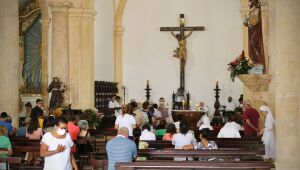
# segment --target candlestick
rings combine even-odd
[[[189,104],[189,110],[192,110],[192,101],[190,101]]]
[[[185,110],[185,100],[182,101],[183,110]]]

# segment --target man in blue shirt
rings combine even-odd
[[[13,133],[13,128],[11,124],[11,123],[6,122],[6,120],[8,116],[9,115],[5,112],[2,112],[0,116],[0,125],[5,126],[7,130],[7,134],[8,132],[7,136],[14,134]]]
[[[108,169],[111,170],[115,170],[115,163],[118,162],[132,162],[133,159],[137,157],[137,148],[134,142],[129,139],[128,140],[128,135],[129,131],[127,127],[120,127],[118,131],[118,135],[113,139],[108,142],[106,146],[106,149],[108,157]]]

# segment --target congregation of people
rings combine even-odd
[[[137,155],[139,149],[146,149],[150,146],[146,141],[154,141],[158,140],[169,141],[173,144],[175,149],[191,150],[196,149],[218,149],[217,143],[209,138],[214,129],[211,123],[211,119],[208,114],[208,108],[202,101],[199,105],[202,115],[197,124],[197,129],[191,129],[191,127],[183,115],[179,115],[174,123],[171,113],[171,110],[163,97],[159,99],[158,104],[146,101],[142,103],[138,103],[133,99],[127,104],[122,104],[122,98],[118,96],[114,96],[108,104],[113,113],[116,118],[114,128],[118,130],[117,136],[107,142],[106,147],[108,162],[108,169],[114,169],[115,162],[130,162],[134,160],[144,160],[146,159]],[[59,169],[65,170],[78,169],[76,162],[76,154],[78,150],[86,152],[91,151],[91,148],[84,145],[75,146],[77,139],[90,136],[89,131],[89,125],[87,120],[79,115],[72,114],[71,112],[62,113],[57,110],[50,112],[44,107],[42,100],[38,99],[33,109],[30,103],[25,104],[27,112],[25,119],[20,122],[20,127],[16,128],[12,126],[11,117],[5,112],[1,112],[0,123],[0,148],[4,148],[8,149],[8,154],[0,154],[0,157],[4,158],[13,155],[13,148],[9,138],[16,136],[23,136],[32,139],[41,140],[40,156],[44,158],[44,170]],[[275,159],[275,136],[274,131],[275,121],[271,109],[267,106],[261,106],[259,111],[253,108],[250,100],[239,101],[239,105],[234,105],[230,96],[225,104],[225,110],[233,114],[228,114],[228,120],[217,134],[217,138],[241,138],[240,131],[243,131],[243,137],[249,137],[262,136],[262,140],[265,146],[265,159]],[[259,127],[259,113],[266,115],[264,127]],[[37,156],[28,152],[27,158],[30,163]],[[237,120],[241,108],[243,108],[241,118],[243,124],[239,124]],[[179,157],[175,157],[174,160],[184,160]],[[199,136],[195,136],[195,131],[199,131]]]

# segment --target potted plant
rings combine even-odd
[[[254,67],[253,63],[245,57],[244,51],[242,51],[242,53],[236,58],[228,64],[228,71],[230,71],[230,77],[233,82],[235,78],[236,77],[241,74],[248,74],[248,71]]]
[[[83,112],[84,116],[85,117],[83,118],[87,120],[89,124],[89,128],[91,129],[95,129],[100,127],[101,120],[96,110],[88,109]]]

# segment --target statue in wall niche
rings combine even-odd
[[[249,5],[250,9],[248,17],[246,15],[243,21],[243,23],[247,28],[248,26],[248,34],[249,40],[248,44],[249,48],[249,54],[250,58],[255,65],[254,69],[252,70],[256,73],[261,73],[261,74],[266,72],[266,68],[264,51],[263,38],[262,28],[261,9],[261,5],[259,1],[260,0],[249,0]]]
[[[50,101],[50,104],[49,109],[54,110],[58,108],[62,107],[64,99],[64,97],[63,93],[66,89],[66,87],[63,82],[62,83],[58,77],[54,77],[48,88],[48,93],[52,93]]]

